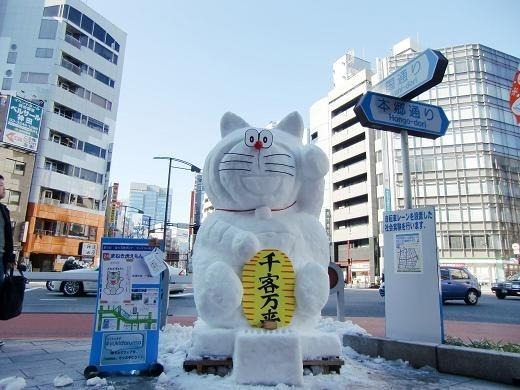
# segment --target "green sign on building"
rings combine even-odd
[[[36,152],[38,144],[38,140],[43,113],[43,107],[33,103],[25,99],[19,97],[11,96],[9,100],[6,117],[5,126],[2,136],[2,142],[21,148]]]

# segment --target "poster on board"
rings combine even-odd
[[[147,370],[152,370],[158,366],[157,361],[162,299],[166,299],[162,282],[163,274],[152,275],[144,259],[155,249],[144,239],[103,238],[101,242],[101,252],[96,309],[89,366],[85,371],[85,376],[93,372],[125,372]]]

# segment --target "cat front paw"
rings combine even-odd
[[[241,234],[237,234],[233,241],[232,246],[232,250],[236,257],[242,264],[247,261],[262,248],[257,237],[253,233],[247,232],[242,232]]]
[[[318,263],[310,262],[297,272],[296,277],[296,285],[295,292],[298,310],[300,313],[304,313],[310,316],[320,313],[327,301],[329,296],[329,280],[327,271],[320,265]]]
[[[228,327],[233,324],[229,323],[230,319],[241,304],[243,293],[243,287],[241,281],[229,265],[221,261],[211,264],[206,270],[203,283],[198,283],[196,287],[195,301],[198,312],[202,319],[213,326]]]

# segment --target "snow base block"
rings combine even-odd
[[[302,354],[299,335],[287,330],[268,331],[259,329],[257,330],[241,330],[236,337],[233,358],[233,373],[237,383],[248,384],[276,385],[280,383],[299,386],[303,384],[303,377]]]

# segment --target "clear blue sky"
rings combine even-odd
[[[332,83],[332,63],[352,48],[357,56],[375,64],[375,59],[387,56],[394,44],[408,37],[418,39],[422,48],[439,48],[468,43],[480,43],[516,56],[520,57],[519,33],[520,1],[510,0],[362,1],[268,0],[200,1],[156,0],[149,1],[121,0],[85,0],[88,5],[111,21],[128,34],[112,167],[111,182],[120,182],[120,197],[127,199],[130,181],[143,182],[166,187],[167,161],[153,160],[153,156],[171,156],[188,161],[202,168],[206,154],[220,138],[219,121],[224,112],[231,111],[241,116],[252,125],[261,126],[272,120],[278,120],[294,110],[300,111],[307,126],[310,106],[330,90]],[[189,193],[193,186],[193,174],[187,171],[173,169],[171,179],[173,195],[172,221],[188,222]]]

